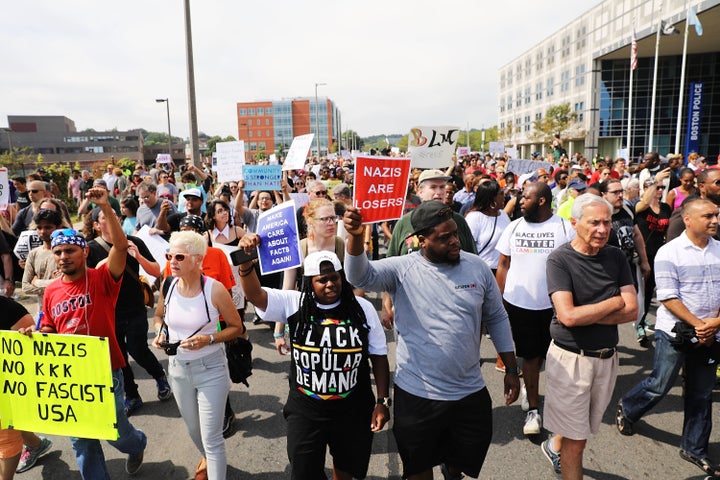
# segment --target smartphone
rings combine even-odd
[[[257,248],[254,248],[250,254],[246,253],[244,249],[240,249],[235,251],[230,254],[230,256],[233,266],[237,266],[250,261],[258,258]]]

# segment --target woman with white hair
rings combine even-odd
[[[222,344],[239,336],[247,337],[247,332],[228,292],[222,284],[202,274],[202,263],[207,247],[207,241],[202,235],[190,231],[172,233],[169,251],[166,255],[173,277],[159,300],[154,319],[154,323],[157,333],[152,346],[164,349],[169,357],[168,377],[172,387],[178,407],[192,440],[207,462],[207,476],[213,480],[226,478],[227,463],[224,439],[222,433],[224,407],[231,385],[225,353]],[[227,327],[218,333],[217,327],[220,314],[226,323]]]

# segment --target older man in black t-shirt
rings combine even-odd
[[[547,354],[546,369],[545,427],[557,434],[542,443],[543,452],[552,463],[556,472],[560,474],[561,453],[563,479],[582,479],[582,457],[587,438],[597,432],[614,388],[618,364],[616,348],[618,341],[617,324],[631,322],[636,318],[638,309],[636,293],[626,258],[620,250],[607,244],[611,228],[612,206],[605,200],[590,193],[577,198],[572,208],[571,222],[577,234],[573,240],[549,254],[547,265],[547,282],[555,313],[550,328],[552,341]]]

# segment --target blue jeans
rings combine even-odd
[[[707,349],[703,348],[693,349],[686,353],[677,350],[670,343],[669,335],[659,329],[655,333],[655,348],[653,369],[649,377],[640,382],[622,398],[623,414],[632,422],[638,421],[642,416],[662,399],[673,386],[683,363],[685,363],[684,419],[681,441],[681,449],[699,457],[707,457],[708,445],[712,424],[711,412],[712,404],[712,391],[715,381],[716,363],[708,363]]]
[[[127,454],[138,454],[146,448],[147,438],[143,432],[135,429],[129,421],[124,411],[124,383],[121,369],[112,370],[115,405],[119,438],[116,440],[107,442],[121,452]],[[103,451],[99,439],[70,438],[75,453],[78,465],[82,478],[86,480],[95,480],[110,479],[105,462]]]
[[[224,349],[220,349],[201,358],[187,361],[178,360],[177,356],[169,356],[168,379],[172,388],[177,405],[192,441],[200,452],[207,460],[207,470],[208,478],[219,480],[226,479],[227,459],[222,429],[226,402],[231,386]]]

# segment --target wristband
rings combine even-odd
[[[284,337],[284,334],[280,333],[273,333],[273,338],[275,339],[279,339]]]
[[[506,367],[505,370],[505,374],[516,375],[518,375],[519,372],[517,366],[516,368],[512,368]]]

